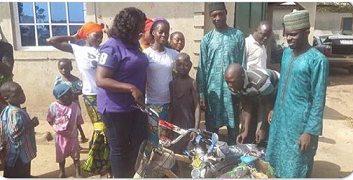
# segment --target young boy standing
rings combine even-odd
[[[198,128],[200,120],[201,114],[198,98],[196,84],[195,80],[189,76],[189,72],[191,68],[192,64],[190,60],[190,56],[185,53],[181,53],[176,56],[176,68],[178,76],[175,80],[171,81],[169,85],[170,89],[170,100],[169,113],[171,123],[172,123],[184,129],[194,128]],[[186,149],[189,139],[183,138],[180,142],[176,144],[175,149],[175,153],[181,154]],[[188,173],[189,177],[191,172],[187,170],[187,165],[182,163],[178,161],[179,172],[182,178]],[[191,134],[191,139],[193,139],[195,134]]]
[[[37,151],[36,146],[34,129],[39,123],[37,116],[31,119],[26,111],[19,106],[24,103],[26,99],[25,95],[20,85],[14,82],[10,81],[5,83],[0,87],[0,91],[4,99],[8,104],[2,111],[0,120],[1,120],[2,141],[5,145],[5,162],[6,162],[3,176],[6,178],[30,178],[31,162],[37,155]]]

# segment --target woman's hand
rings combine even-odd
[[[74,40],[75,41],[77,42],[78,41],[82,39],[83,38],[79,36],[77,32],[76,34],[75,34],[71,36]]]
[[[143,96],[142,92],[137,88],[138,87],[132,86],[131,91],[131,93],[135,101],[142,102],[143,102]]]

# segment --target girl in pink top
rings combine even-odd
[[[80,156],[79,152],[80,150],[78,138],[78,134],[77,129],[83,122],[82,116],[79,108],[77,104],[73,100],[73,94],[70,86],[65,83],[62,83],[55,86],[53,90],[53,93],[57,101],[51,103],[48,111],[47,118],[48,123],[53,126],[55,133],[56,162],[59,163],[60,172],[59,177],[60,178],[66,177],[65,170],[65,159],[69,156],[73,159],[76,171],[76,177],[79,178],[81,177],[80,170]]]

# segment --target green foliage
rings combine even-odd
[[[318,2],[317,5],[317,12],[325,12],[342,13],[353,13],[353,8],[351,4],[347,2]]]

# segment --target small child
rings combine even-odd
[[[58,178],[62,178],[66,177],[65,170],[65,158],[69,156],[74,160],[74,162],[76,173],[76,177],[81,177],[80,168],[80,148],[77,134],[77,130],[83,123],[82,115],[78,106],[73,100],[73,93],[70,86],[65,83],[60,83],[53,88],[53,93],[57,101],[51,103],[48,111],[47,118],[48,123],[53,126],[55,133],[56,162],[59,163],[60,173]]]
[[[71,72],[73,69],[72,63],[69,59],[63,58],[58,61],[58,69],[62,76],[58,76],[56,77],[54,85],[57,85],[61,83],[65,83],[71,86],[73,94],[74,94],[74,98],[73,100],[79,107],[81,109],[78,98],[78,96],[82,94],[82,81],[77,77],[71,74]],[[78,129],[81,135],[81,142],[86,142],[89,140],[87,139],[86,139],[85,135],[82,129],[83,128],[80,128]]]
[[[184,36],[181,32],[175,31],[177,32],[173,32],[170,36],[170,38],[169,42],[168,47],[173,49],[179,52],[184,49],[185,44],[185,40]],[[174,62],[172,74],[173,76],[173,80],[177,78],[177,73],[176,69],[175,64]]]
[[[5,150],[5,162],[6,162],[3,176],[6,178],[30,178],[31,162],[36,156],[37,151],[36,146],[34,127],[36,127],[39,123],[37,116],[31,119],[25,109],[22,109],[20,105],[24,103],[26,99],[25,95],[20,85],[15,82],[10,81],[5,83],[0,87],[0,91],[4,99],[8,104],[3,110],[1,114],[1,139],[4,144]]]
[[[184,35],[180,32],[176,31],[177,32],[173,32],[170,36],[169,46],[173,49],[178,50],[176,51],[180,52],[184,49],[185,43],[185,39]]]
[[[194,128],[198,128],[200,120],[201,114],[199,103],[197,90],[196,85],[196,81],[189,76],[189,72],[192,66],[189,55],[185,53],[181,53],[176,56],[176,69],[178,74],[176,79],[170,82],[169,86],[170,90],[170,104],[169,108],[170,118],[170,122],[184,129]],[[181,154],[186,149],[189,139],[183,138],[180,142],[175,145],[175,152]],[[183,177],[190,176],[190,170],[187,169],[187,164],[178,161],[179,174]],[[195,134],[193,132],[189,138],[194,139]]]

